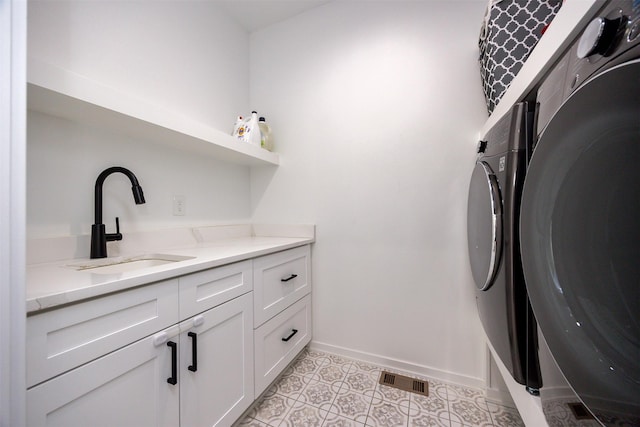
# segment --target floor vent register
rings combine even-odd
[[[379,381],[380,384],[396,388],[402,390],[426,396],[428,396],[428,381],[420,380],[397,374],[384,371],[382,370]]]

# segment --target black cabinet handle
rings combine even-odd
[[[297,275],[296,274],[292,274],[287,278],[283,278],[282,277],[281,282],[287,282],[297,277]]]
[[[282,338],[282,341],[286,342],[290,340],[291,338],[297,334],[298,330],[296,329],[292,329],[292,333],[287,337],[286,338]]]
[[[176,385],[177,383],[177,344],[174,342],[170,341],[166,343],[171,349],[172,354],[171,359],[172,360],[171,377],[168,378],[167,381],[169,384]]]
[[[192,338],[192,364],[188,366],[188,370],[195,372],[197,371],[197,334],[193,332],[189,332],[187,335]]]

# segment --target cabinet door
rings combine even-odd
[[[73,427],[77,426],[108,427],[177,426],[179,421],[179,391],[177,387],[167,383],[167,378],[171,376],[172,366],[172,349],[166,345],[167,338],[178,333],[176,326],[158,334],[143,339],[32,388],[27,391],[27,425],[31,427],[50,426]]]
[[[230,426],[249,406],[254,401],[253,356],[253,317],[252,294],[249,293],[207,311],[181,324],[180,349],[180,393],[181,427]]]

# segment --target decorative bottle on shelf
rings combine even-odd
[[[273,145],[271,128],[266,122],[265,117],[260,117],[258,122],[260,130],[261,136],[261,147],[269,151],[273,151]]]
[[[258,119],[257,112],[252,110],[252,114],[246,126],[246,141],[253,145],[260,147],[261,143],[261,137]]]
[[[245,131],[245,122],[242,116],[238,115],[233,130],[232,135],[238,139],[242,139],[244,135]]]

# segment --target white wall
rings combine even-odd
[[[231,130],[236,115],[249,112],[249,35],[212,2],[112,1],[52,1],[30,0],[28,6],[28,52],[29,56],[85,76],[101,83],[225,131]],[[109,231],[113,230],[115,216],[120,215],[122,232],[205,223],[247,222],[251,215],[249,167],[225,164],[196,154],[157,145],[154,141],[136,140],[103,130],[37,113],[30,113],[28,119],[28,238],[88,234],[93,220],[93,199],[95,178],[107,166],[119,165],[129,168],[138,176],[145,193],[147,204],[139,206],[134,205],[128,180],[121,174],[110,176],[105,183],[104,221]],[[186,217],[172,216],[173,195],[186,195]]]
[[[452,372],[479,385],[484,374],[485,348],[475,306],[473,286],[468,265],[466,235],[466,210],[468,183],[474,160],[478,130],[486,119],[477,63],[477,36],[486,3],[481,1],[367,2],[355,1],[332,3],[251,35],[251,104],[267,117],[274,131],[276,150],[281,153],[282,165],[276,172],[252,173],[254,221],[302,222],[317,223],[317,241],[313,254],[314,302],[314,341],[341,350],[405,362],[441,373]]]
[[[144,191],[146,204],[135,206],[129,181],[123,174],[114,174],[107,178],[103,187],[103,220],[109,232],[115,232],[115,217],[120,216],[121,233],[181,226],[190,226],[210,224],[248,222],[250,215],[250,173],[248,168],[229,164],[170,147],[160,146],[152,141],[136,139],[97,128],[34,112],[28,112],[28,126],[27,221],[29,238],[37,238],[89,234],[91,225],[94,221],[94,186],[98,174],[109,166],[118,165],[130,169],[137,177]],[[173,216],[173,198],[176,194],[186,197],[186,216]]]
[[[249,35],[214,2],[198,1],[166,1],[144,0],[121,1],[101,0],[28,0],[28,55],[88,77],[100,82],[220,129],[232,128],[236,115],[248,109],[248,87]]]

